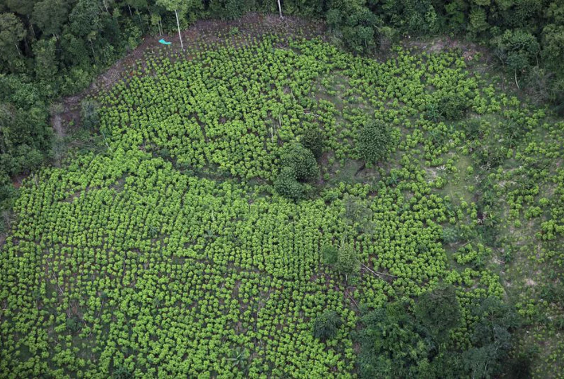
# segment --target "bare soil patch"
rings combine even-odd
[[[446,50],[460,49],[466,61],[472,61],[477,53],[485,57],[489,57],[487,48],[478,44],[451,38],[447,36],[438,37],[430,40],[421,40],[411,39],[409,37],[403,41],[404,46],[408,48],[412,48],[416,50],[428,52],[440,52]]]

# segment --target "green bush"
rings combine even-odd
[[[324,341],[331,339],[337,334],[338,328],[342,325],[342,321],[339,315],[334,311],[330,311],[326,310],[320,315],[316,318],[313,327],[313,333],[314,337]]]
[[[381,121],[377,120],[372,120],[364,125],[360,130],[358,138],[358,148],[361,158],[365,160],[366,162],[374,164],[387,158],[390,154],[391,134],[390,128]]]
[[[322,156],[323,152],[323,135],[319,129],[314,129],[312,128],[307,130],[303,137],[301,141],[304,147],[310,150],[313,154],[316,159],[318,159]]]
[[[294,170],[290,167],[284,167],[281,171],[274,183],[274,187],[277,193],[284,197],[294,200],[298,200],[304,197],[304,190],[303,185],[296,180],[296,176]]]
[[[327,265],[332,265],[337,263],[338,253],[338,249],[332,245],[325,245],[321,250],[322,260],[323,258],[323,263]]]
[[[468,100],[462,96],[457,94],[450,94],[441,98],[439,104],[439,109],[440,113],[445,120],[454,121],[461,119],[465,114],[469,106]]]
[[[301,181],[308,181],[313,180],[319,177],[319,168],[312,152],[299,143],[294,143],[284,146],[281,156],[281,168],[289,168],[294,174],[296,180]]]

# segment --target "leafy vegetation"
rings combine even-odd
[[[83,121],[103,136],[98,151],[74,151],[60,167],[43,167],[24,181],[14,205],[15,218],[0,255],[0,371],[9,377],[70,376],[94,377],[179,376],[202,377],[490,377],[514,372],[546,377],[562,374],[562,253],[564,173],[561,166],[564,125],[548,109],[536,107],[498,90],[492,78],[479,73],[480,60],[467,60],[460,51],[420,52],[395,46],[386,60],[377,61],[350,54],[320,39],[270,34],[259,36],[233,32],[222,42],[199,41],[189,52],[147,51],[112,89],[82,103]],[[432,14],[386,5],[410,17],[390,20],[414,31],[422,20],[432,21]],[[335,13],[336,27],[343,24],[361,34],[372,24],[371,15],[343,21]],[[83,18],[73,9],[73,27],[79,35],[95,37]],[[548,346],[533,362],[529,349],[541,340]],[[187,15],[183,4],[162,2],[167,11]],[[80,9],[89,14],[95,10],[84,1]],[[527,284],[535,271],[539,285]]]
[[[387,126],[383,122],[371,121],[366,124],[361,128],[358,139],[358,149],[362,158],[369,163],[375,164],[387,158],[389,154],[391,142],[391,133]]]

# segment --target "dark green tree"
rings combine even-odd
[[[323,135],[319,129],[310,128],[306,131],[301,141],[302,145],[313,153],[315,159],[319,159],[322,155],[323,151]]]
[[[472,341],[473,347],[466,351],[463,355],[465,367],[470,372],[473,377],[490,377],[499,373],[503,367],[503,361],[507,357],[512,345],[512,331],[519,326],[519,319],[510,306],[504,303],[496,297],[487,297],[478,306],[474,308],[473,315],[479,319],[474,326],[472,337]]]
[[[47,40],[43,39],[36,42],[33,48],[35,55],[35,66],[36,64],[35,72],[38,79],[46,81],[52,81],[58,71],[56,56],[56,42],[55,38]]]
[[[461,317],[460,305],[456,297],[455,288],[451,285],[441,285],[433,290],[422,295],[418,300],[415,309],[416,316],[420,323],[424,326],[441,342],[445,342],[448,337],[448,332],[455,327],[459,326]]]
[[[361,126],[357,141],[357,145],[359,153],[362,159],[369,163],[375,164],[384,160],[389,157],[390,151],[390,145],[392,141],[390,128],[380,120],[372,120]]]
[[[332,339],[338,332],[338,328],[342,325],[342,321],[339,315],[334,311],[326,310],[320,315],[315,319],[313,327],[313,333],[314,337],[324,341]]]
[[[292,143],[284,146],[281,155],[281,167],[286,168],[291,168],[295,175],[296,180],[301,181],[308,181],[313,180],[319,177],[319,168],[312,152],[299,143]]]
[[[0,61],[7,71],[16,72],[24,69],[24,65],[23,56],[19,46],[20,42],[26,37],[27,32],[21,20],[15,15],[11,13],[2,13],[0,16],[0,50],[3,54],[0,54]],[[0,67],[0,71],[4,71],[1,66]]]
[[[56,36],[58,38],[66,21],[67,21],[68,13],[67,3],[62,0],[44,0],[35,4],[32,17],[32,22],[38,26],[44,34]]]
[[[286,198],[296,201],[304,197],[304,189],[303,184],[298,182],[296,178],[295,171],[290,167],[283,167],[274,183],[274,187],[277,193]]]
[[[434,377],[431,373],[430,361],[436,350],[434,343],[425,329],[420,326],[412,316],[408,313],[404,304],[398,302],[385,305],[363,316],[361,322],[363,327],[356,333],[356,338],[360,344],[360,352],[358,361],[359,377],[364,378],[383,378],[392,377],[396,378],[427,377]]]

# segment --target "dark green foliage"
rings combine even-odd
[[[52,38],[51,40],[41,40],[36,43],[33,48],[36,55],[35,65],[36,64],[35,72],[38,79],[44,81],[51,81],[53,77],[57,74],[58,70],[56,58],[56,39]]]
[[[88,37],[88,39],[94,38],[89,36],[90,33],[95,33],[101,29],[101,9],[98,3],[94,0],[79,0],[69,15],[70,29],[73,34],[79,37]]]
[[[406,310],[404,305],[400,303],[390,303],[363,316],[361,320],[363,327],[358,333],[357,338],[360,343],[361,349],[358,361],[359,377],[364,378],[389,377],[420,377],[429,375],[429,360],[436,353],[436,346],[425,329],[420,326]]]
[[[536,64],[540,51],[540,46],[536,38],[531,33],[521,30],[507,30],[503,35],[499,37],[493,42],[496,48],[497,54],[504,64],[512,71],[522,71],[527,69],[531,66]]]
[[[507,369],[506,367],[505,372],[508,372],[511,378],[518,379],[526,379],[532,377],[532,358],[531,354],[521,353],[514,358],[510,360],[506,363]]]
[[[3,64],[4,66],[13,72],[21,72],[24,68],[24,62],[21,55],[21,51],[19,45],[21,41],[25,38],[27,33],[24,25],[20,19],[15,15],[11,13],[0,13],[0,51],[3,51],[0,55],[0,73],[5,70],[1,70]]]
[[[466,120],[460,124],[461,129],[464,130],[466,137],[470,139],[475,139],[479,138],[482,133],[480,129],[481,128],[481,124],[479,119],[475,118],[470,118],[472,119]]]
[[[274,183],[274,187],[277,193],[287,198],[294,200],[298,200],[304,197],[306,190],[306,186],[300,182],[313,180],[319,177],[319,168],[312,152],[299,143],[286,144],[281,153],[281,169],[279,174]]]
[[[285,146],[281,154],[281,167],[286,168],[290,168],[294,173],[296,181],[309,181],[318,178],[319,174],[319,168],[312,152],[299,143],[293,143]]]
[[[321,251],[323,262],[324,264],[332,266],[336,271],[347,276],[357,274],[360,270],[360,261],[358,256],[358,252],[354,249],[354,247],[348,244],[342,244],[338,249],[332,245],[327,245],[323,247]]]
[[[35,4],[33,12],[32,21],[47,35],[52,35],[56,36],[60,35],[68,14],[67,3],[61,0],[44,0]]]
[[[434,33],[438,31],[441,21],[437,14],[435,7],[444,5],[428,0],[422,0],[418,1],[408,0],[401,0],[397,1],[391,0],[386,0],[377,5],[373,2],[372,10],[384,20],[386,24],[391,26],[405,33],[415,34]]]
[[[511,333],[519,324],[517,316],[510,307],[497,298],[492,297],[488,297],[481,302],[474,310],[473,315],[479,319],[474,327],[472,338],[473,347],[466,351],[463,356],[466,369],[471,373],[473,377],[488,377],[498,374],[501,370],[503,366],[503,361],[507,356],[512,346],[512,337]]]
[[[439,122],[444,120],[453,121],[457,121],[464,117],[465,114],[469,107],[468,99],[458,94],[450,94],[443,96],[437,101],[428,104],[426,108],[426,118],[435,122]]]
[[[450,227],[445,227],[443,230],[443,236],[442,238],[444,243],[451,244],[457,242],[460,238],[459,234],[456,228]]]
[[[328,10],[326,18],[328,24],[337,35],[341,37],[343,42],[347,48],[354,52],[362,54],[372,51],[376,46],[376,35],[378,34],[377,27],[379,23],[378,19],[374,13],[360,3],[356,4],[352,1],[336,1],[332,3],[332,8]]]
[[[277,193],[284,197],[294,200],[298,200],[304,197],[304,190],[303,185],[297,181],[295,173],[292,167],[283,167],[274,183],[274,187]]]
[[[516,320],[511,309],[497,298],[488,298],[476,307],[474,315],[477,319],[473,334],[472,347],[462,352],[447,345],[449,331],[459,326],[461,314],[453,287],[443,286],[421,296],[415,307],[415,318],[410,314],[406,305],[399,302],[387,304],[363,316],[361,320],[362,327],[355,336],[361,347],[358,364],[360,378],[389,377],[420,377],[435,378],[490,377],[499,373],[511,345],[511,331],[516,325]]]
[[[390,145],[392,140],[390,128],[386,124],[379,120],[372,120],[367,123],[360,129],[360,133],[358,139],[358,150],[362,159],[369,163],[375,164],[384,160],[390,155]]]
[[[313,327],[313,333],[314,337],[324,341],[332,339],[338,333],[338,328],[342,325],[342,321],[339,315],[334,311],[326,310],[320,315],[315,319]]]
[[[453,286],[441,286],[431,291],[426,293],[419,298],[416,306],[415,313],[420,323],[424,326],[440,341],[444,341],[448,336],[448,332],[455,327],[459,326],[461,317],[460,305],[456,297],[456,293]]]
[[[329,265],[333,265],[337,263],[338,255],[338,249],[332,245],[325,245],[321,250],[321,254],[323,261],[324,264]]]
[[[445,120],[453,121],[461,119],[465,114],[469,106],[468,99],[458,94],[450,94],[441,98],[439,102],[439,111],[442,116]]]
[[[133,373],[126,367],[124,366],[118,366],[114,371],[112,375],[112,379],[129,379],[134,377]]]
[[[66,323],[66,327],[69,332],[73,334],[77,333],[81,328],[82,326],[80,319],[76,316],[72,316],[71,318],[67,318]]]
[[[308,129],[301,140],[301,142],[305,148],[309,149],[313,154],[316,159],[320,158],[323,152],[323,134],[317,129]]]

